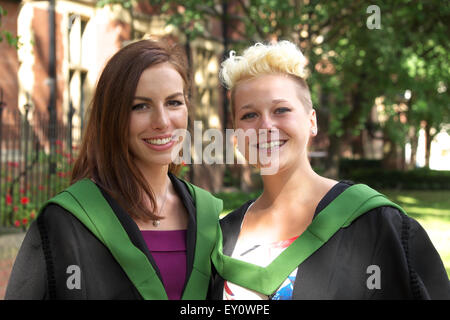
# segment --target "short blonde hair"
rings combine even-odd
[[[306,109],[312,109],[312,104],[309,89],[305,80],[307,76],[307,72],[305,68],[307,61],[301,51],[294,43],[285,40],[276,43],[264,44],[258,43],[246,49],[241,56],[236,56],[235,52],[231,51],[229,57],[221,65],[219,76],[222,83],[227,89],[231,90],[231,105],[234,116],[234,110],[233,104],[234,96],[234,90],[239,82],[265,74],[284,74],[293,77],[300,85],[304,90],[299,96]]]

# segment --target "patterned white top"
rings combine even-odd
[[[232,257],[236,259],[254,264],[263,267],[267,266],[276,258],[293,242],[299,237],[297,236],[290,239],[264,244],[246,244],[242,246],[237,245],[233,252]],[[270,299],[275,300],[290,300],[292,296],[294,282],[297,274],[297,267],[287,278],[275,292],[272,296],[268,296],[250,289],[245,288],[225,280],[224,284],[223,299],[226,300],[266,300]]]

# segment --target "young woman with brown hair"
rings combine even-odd
[[[186,59],[179,46],[151,40],[141,40],[122,48],[109,60],[98,81],[80,153],[74,165],[71,186],[50,200],[43,206],[37,219],[30,227],[17,257],[6,292],[6,299],[206,299],[210,277],[210,255],[215,241],[218,216],[223,204],[207,192],[176,177],[177,167],[172,162],[172,152],[181,142],[173,133],[187,128],[189,80]]]
[[[213,298],[234,300],[249,299],[264,300],[333,299],[450,299],[450,288],[448,278],[440,257],[424,230],[416,220],[407,216],[400,207],[366,185],[334,180],[318,175],[310,165],[307,151],[309,142],[317,133],[317,122],[305,76],[305,58],[295,44],[287,41],[268,44],[257,44],[246,49],[241,56],[231,56],[221,65],[221,78],[231,93],[232,114],[235,127],[243,132],[256,131],[258,140],[248,141],[237,147],[248,151],[266,151],[275,156],[265,163],[259,162],[255,165],[260,168],[275,167],[271,174],[262,175],[263,189],[261,196],[242,205],[220,221],[219,239],[211,258],[217,271],[212,292]]]

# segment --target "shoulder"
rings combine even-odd
[[[367,220],[374,224],[381,226],[387,226],[400,232],[404,227],[403,225],[413,219],[408,217],[405,213],[394,207],[390,206],[381,206],[371,210],[365,214]]]
[[[249,207],[255,200],[249,200],[238,208],[232,211],[220,220],[220,223],[222,230],[230,228],[240,228],[243,218]]]
[[[60,205],[55,203],[49,202],[42,208],[38,216],[38,221],[42,221],[55,220],[63,220],[72,217],[72,213]]]
[[[66,235],[70,230],[79,229],[85,229],[84,225],[77,219],[73,213],[59,205],[54,203],[50,203],[43,207],[36,221],[38,229],[40,230],[41,236],[44,234],[57,234]]]
[[[102,197],[102,191],[94,182],[89,179],[82,179],[72,184],[45,202],[41,208],[38,217],[39,223],[46,222],[46,223],[53,222],[60,222],[75,219],[74,215],[82,209],[82,203],[85,203],[87,199],[89,203],[95,203],[98,199]],[[96,189],[99,193],[91,192]]]
[[[95,204],[106,199],[105,198],[103,191],[99,186],[89,179],[82,179],[72,184],[49,199],[43,204],[40,210],[40,215],[45,212],[45,216],[50,216],[64,214],[75,214],[80,211],[82,211],[83,205],[89,204],[90,205]]]
[[[339,203],[336,208],[348,208],[352,212],[350,220],[367,220],[380,223],[386,223],[393,224],[398,226],[408,218],[403,209],[397,204],[381,193],[367,185],[363,184],[354,184],[346,182],[345,184],[340,183],[336,186],[343,185],[346,187],[340,189],[333,193],[330,203]]]
[[[392,202],[392,206],[387,203],[381,202],[381,205],[377,205],[371,209],[364,213],[358,218],[354,221],[363,220],[367,220],[373,223],[381,224],[390,224],[394,226],[398,227],[407,219],[413,220],[406,215],[403,211],[396,207],[395,208],[396,204]],[[390,200],[386,198],[387,201],[390,202]],[[362,203],[365,199],[361,199]]]
[[[380,206],[366,212],[353,221],[345,230],[347,229],[358,234],[364,234],[364,238],[380,239],[390,239],[388,240],[392,245],[396,243],[404,247],[406,247],[411,238],[426,236],[426,232],[420,224],[420,223],[397,208],[390,206]]]

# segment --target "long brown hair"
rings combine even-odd
[[[168,62],[177,70],[183,79],[185,99],[188,105],[189,79],[186,56],[179,45],[161,41],[147,40],[142,40],[130,44],[118,51],[107,63],[98,81],[92,102],[90,106],[89,119],[84,134],[79,155],[73,166],[71,184],[84,178],[91,178],[113,197],[129,213],[131,217],[146,221],[153,219],[160,218],[145,205],[144,200],[146,194],[150,200],[154,212],[156,201],[153,192],[140,171],[134,164],[128,145],[129,122],[132,104],[137,86],[142,73],[145,69],[161,63]],[[180,167],[170,163],[169,171],[176,173]]]

